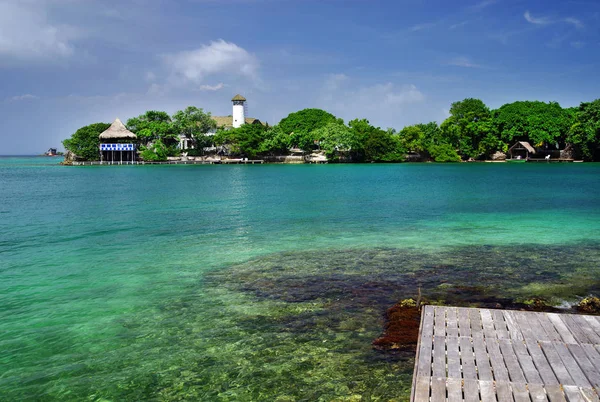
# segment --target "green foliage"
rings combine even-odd
[[[146,145],[160,139],[163,144],[167,146],[172,146],[177,144],[179,140],[179,135],[168,113],[161,111],[147,111],[146,113],[137,117],[129,119],[126,124],[129,130],[136,134],[141,145]]]
[[[141,158],[145,161],[166,161],[169,154],[169,150],[167,146],[159,139],[157,139],[150,145],[142,150],[140,154]]]
[[[600,98],[591,102],[581,104],[579,108],[574,114],[575,121],[570,129],[567,137],[567,141],[577,147],[586,160],[590,160],[597,159],[600,145]]]
[[[493,112],[493,125],[501,141],[511,145],[517,141],[528,141],[534,146],[539,147],[545,144],[552,145],[558,143],[564,146],[564,141],[573,123],[573,114],[568,110],[563,108],[556,102],[547,103],[536,101],[519,101],[504,105]]]
[[[358,146],[355,139],[348,127],[337,122],[331,122],[326,125],[313,131],[313,136],[318,142],[321,149],[329,160],[334,161],[339,161],[340,153],[348,154]]]
[[[337,118],[333,115],[323,110],[322,109],[304,109],[300,111],[292,113],[282,120],[278,125],[282,131],[290,136],[290,145],[298,147],[308,152],[313,149],[315,138],[310,134],[317,129],[323,127],[329,123],[336,122],[343,124],[342,120]]]
[[[184,135],[194,140],[195,148],[202,153],[203,148],[210,145],[211,139],[205,134],[216,127],[216,123],[211,117],[211,113],[205,113],[203,110],[193,106],[188,106],[185,110],[176,112],[173,116],[172,121],[173,127],[176,133]]]
[[[77,130],[70,138],[63,141],[63,146],[68,150],[75,154],[80,159],[88,161],[94,161],[99,159],[99,135],[110,127],[110,124],[106,123],[95,123],[83,127]]]
[[[454,148],[448,144],[444,144],[440,145],[433,145],[429,148],[429,152],[436,163],[437,162],[460,162],[461,158]]]
[[[243,156],[250,158],[255,158],[262,150],[261,146],[266,136],[268,129],[261,124],[243,124],[241,127],[227,130],[220,130],[215,134],[214,139],[215,144],[220,145],[229,145],[230,149],[230,154],[234,155]]]
[[[367,119],[356,119],[349,122],[350,132],[356,144],[353,154],[353,158],[358,161],[390,162],[403,160],[403,153],[399,142],[396,137],[389,131],[385,131],[378,127],[373,127]]]
[[[440,128],[442,134],[441,141],[438,141],[436,145],[447,144],[458,150],[459,154],[466,158],[476,158],[481,155],[480,146],[480,142],[491,131],[490,110],[480,99],[468,98],[461,101],[455,102],[451,105],[450,112],[450,117],[443,122]]]
[[[258,153],[262,155],[283,155],[287,154],[290,146],[289,141],[289,136],[283,132],[283,130],[278,126],[270,127],[267,125],[265,125],[266,130],[263,134],[263,140],[259,146]]]

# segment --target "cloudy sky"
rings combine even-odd
[[[110,122],[117,116],[124,120],[150,109],[172,112],[193,104],[220,116],[232,113],[230,99],[239,92],[249,100],[249,115],[274,124],[291,112],[308,107],[321,107],[346,120],[364,116],[377,126],[398,128],[417,122],[443,121],[452,101],[476,96],[494,108],[515,100],[559,101],[565,107],[600,98],[600,3],[596,0],[207,0],[0,0],[0,154],[35,154],[57,145],[81,126],[99,121]]]

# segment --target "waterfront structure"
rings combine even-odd
[[[136,145],[130,141],[132,140],[136,140],[137,136],[126,128],[118,117],[111,125],[110,127],[99,135],[100,142],[99,149],[101,163],[120,164],[134,163],[137,159],[136,152]]]
[[[508,151],[510,155],[511,159],[522,159],[527,160],[530,155],[536,155],[536,150],[527,142],[523,141],[519,141],[512,146]]]
[[[600,319],[596,316],[438,306],[424,306],[422,314],[410,402],[481,401],[598,401],[598,391],[600,387]]]
[[[204,135],[212,136],[216,133],[218,129],[226,129],[238,128],[245,124],[263,124],[258,118],[246,117],[247,111],[247,102],[246,98],[239,94],[236,94],[232,99],[232,115],[226,116],[214,116],[210,117],[216,122],[216,128],[212,129]],[[179,145],[180,149],[184,150],[192,147],[192,139],[182,134],[180,137],[180,141]]]

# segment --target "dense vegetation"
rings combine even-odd
[[[230,155],[253,158],[287,154],[291,151],[308,153],[315,152],[323,153],[331,161],[358,162],[397,162],[405,160],[433,160],[439,162],[455,162],[471,159],[477,160],[488,159],[498,152],[504,153],[517,141],[526,141],[535,147],[550,150],[563,149],[570,144],[574,157],[589,160],[600,160],[600,99],[572,108],[562,108],[557,102],[517,101],[492,110],[479,99],[468,98],[451,104],[449,117],[439,125],[435,122],[404,127],[398,132],[393,129],[384,130],[374,126],[366,119],[354,119],[347,124],[341,119],[321,109],[306,109],[290,114],[277,125],[248,124],[236,129],[219,129],[214,136],[203,135],[216,127],[209,113],[195,107],[189,107],[170,116],[167,112],[151,111],[127,121],[127,128],[137,134],[142,158],[146,160],[162,160],[179,154],[178,143],[179,135],[184,134],[194,142],[195,148],[188,153],[199,156],[210,145],[222,146]],[[98,134],[104,123],[97,123],[80,129],[69,139],[64,141],[65,148],[85,159],[97,159]]]

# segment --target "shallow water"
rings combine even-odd
[[[62,167],[49,158],[0,158],[0,381],[0,400],[205,400],[210,401],[281,400],[407,400],[413,365],[410,355],[385,355],[372,349],[371,342],[382,333],[384,311],[401,298],[415,297],[419,286],[429,302],[492,306],[541,296],[556,304],[599,291],[600,233],[600,164],[470,164],[334,165]]]

